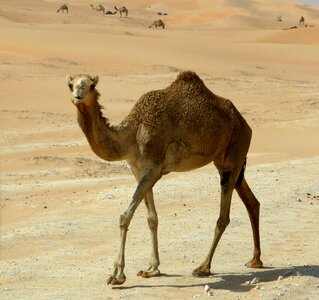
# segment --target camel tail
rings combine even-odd
[[[240,186],[244,178],[244,175],[246,167],[247,158],[246,158],[243,164],[239,175],[236,183],[235,188],[236,188]]]

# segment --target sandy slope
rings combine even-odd
[[[129,17],[120,19],[118,15],[103,16],[92,10],[84,0],[70,1],[70,14],[56,14],[61,1],[21,0],[1,0],[0,5],[0,90],[1,212],[0,299],[182,299],[205,298],[204,285],[208,283],[217,299],[315,299],[319,292],[318,228],[319,180],[318,167],[319,135],[319,68],[319,9],[292,2],[215,0],[161,1],[142,0],[128,3]],[[247,215],[238,197],[234,195],[230,224],[219,245],[213,263],[214,276],[207,278],[193,278],[190,273],[204,258],[208,250],[219,209],[219,190],[217,173],[212,165],[186,174],[170,174],[156,185],[155,193],[160,222],[159,233],[162,277],[146,280],[135,276],[136,271],[146,266],[151,251],[144,206],[139,208],[131,224],[127,247],[126,268],[127,282],[119,289],[106,286],[106,279],[118,251],[118,216],[126,207],[136,185],[126,162],[107,163],[94,156],[76,123],[75,110],[70,102],[65,80],[65,74],[86,73],[100,75],[99,91],[102,95],[101,102],[106,108],[104,112],[112,122],[119,122],[130,110],[140,95],[152,89],[163,88],[173,81],[180,70],[195,70],[212,91],[232,100],[252,126],[254,133],[250,151],[247,178],[261,203],[261,229],[264,270],[245,269],[244,264],[251,256],[252,238]],[[158,17],[158,11],[169,13],[163,19],[166,23],[166,30],[146,28]],[[301,14],[312,27],[284,31],[280,29],[296,25]],[[108,10],[123,4],[115,0],[103,3]],[[255,277],[261,279],[257,285],[246,284]],[[276,15],[283,15],[284,23],[276,22]]]

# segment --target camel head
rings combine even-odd
[[[97,93],[96,92],[95,88],[98,82],[99,78],[98,76],[90,77],[92,76],[80,74],[72,77],[69,75],[67,75],[66,79],[72,96],[71,100],[73,104],[77,106],[78,104],[82,103],[88,105],[89,105],[93,95]]]

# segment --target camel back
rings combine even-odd
[[[123,122],[136,122],[137,127],[141,123],[150,128],[155,128],[161,124],[170,127],[169,124],[173,127],[184,126],[184,125],[194,129],[198,127],[205,129],[215,127],[217,123],[221,126],[232,126],[236,123],[245,126],[246,122],[230,100],[224,98],[216,95],[207,88],[204,83],[194,72],[187,71],[179,74],[174,82],[166,88],[149,92],[143,95],[136,103],[131,112]]]

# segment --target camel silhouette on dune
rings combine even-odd
[[[164,30],[165,28],[165,23],[160,19],[157,20],[152,23],[153,24],[148,27],[151,28],[154,26],[155,28],[162,27]]]
[[[68,8],[67,4],[62,5],[57,11],[58,12],[60,12],[61,10],[62,14],[65,10],[67,14],[68,12]]]

